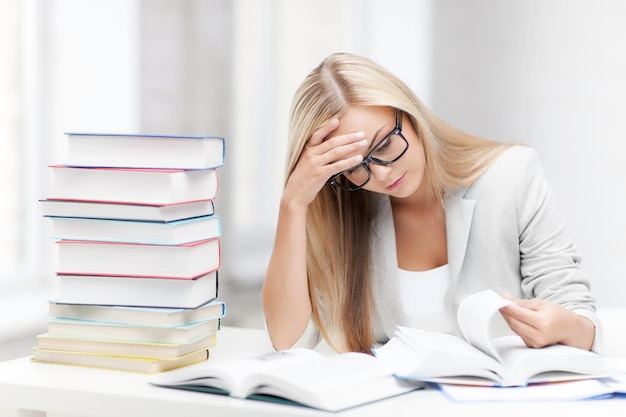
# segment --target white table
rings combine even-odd
[[[154,376],[117,371],[85,368],[71,366],[34,363],[28,357],[0,363],[0,417],[155,417],[306,416],[337,415],[341,417],[356,416],[387,416],[418,415],[425,411],[431,416],[520,416],[529,417],[535,415],[561,417],[602,415],[600,416],[626,416],[626,400],[614,399],[604,400],[568,402],[480,403],[453,403],[434,390],[430,389],[418,391],[337,413],[329,413],[298,407],[231,398],[222,396],[156,387],[147,383]],[[211,361],[222,361],[230,358],[256,355],[270,350],[263,331],[227,327],[220,330],[217,346],[211,350]]]

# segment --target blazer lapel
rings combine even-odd
[[[451,279],[451,283],[456,283],[465,257],[475,204],[474,200],[467,200],[463,198],[465,194],[466,189],[461,189],[452,192],[446,193],[445,200],[446,230],[447,235],[448,257],[448,264],[450,269]]]
[[[405,318],[400,299],[398,279],[398,269],[396,249],[395,234],[391,204],[388,196],[376,194],[373,197],[377,199],[377,215],[373,225],[372,248],[374,260],[373,266],[374,304],[377,311],[375,315],[378,320],[374,324],[375,333],[379,336],[392,337],[397,323],[405,323]]]

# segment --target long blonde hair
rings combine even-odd
[[[427,191],[433,199],[443,202],[445,189],[467,186],[472,183],[507,145],[473,136],[453,128],[433,114],[402,81],[382,67],[366,58],[346,53],[337,53],[328,57],[308,75],[294,96],[290,118],[288,159],[286,173],[287,180],[296,165],[304,147],[315,130],[335,117],[340,117],[350,106],[384,106],[401,110],[408,116],[419,137],[425,153]],[[363,190],[352,192],[337,189],[326,184],[309,207],[307,218],[307,269],[309,290],[314,320],[327,342],[337,351],[360,351],[369,352],[374,342],[371,316],[373,309],[371,278],[370,227],[376,213],[371,193]]]

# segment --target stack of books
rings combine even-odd
[[[51,196],[41,201],[45,216],[50,220],[53,238],[57,240],[59,297],[49,302],[48,332],[38,336],[38,346],[33,349],[33,361],[100,367],[149,373],[172,369],[206,360],[216,338],[226,307],[218,298],[218,273],[221,257],[220,249],[221,221],[213,206],[218,186],[217,169],[224,164],[225,145],[222,137],[138,135],[68,133],[68,164],[51,166],[53,182]]]

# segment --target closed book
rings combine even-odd
[[[179,245],[159,245],[107,242],[63,240],[58,241],[58,274],[65,275],[101,275],[190,279],[196,278],[218,269],[220,264],[220,242],[218,238],[208,240]]]
[[[167,358],[174,358],[194,352],[201,349],[208,349],[216,345],[217,333],[206,335],[186,343],[143,342],[116,340],[78,338],[72,337],[52,336],[45,333],[37,336],[38,348],[44,350],[65,351],[87,353],[94,353],[102,355],[110,355],[132,357]]]
[[[48,350],[33,348],[33,355],[31,359],[35,362],[51,363],[91,367],[112,369],[125,371],[151,374],[170,370],[206,361],[209,357],[209,350],[204,349],[174,358],[148,358],[130,357],[111,355],[104,355],[91,353]]]
[[[65,199],[101,202],[135,203],[142,204],[170,204],[200,200],[215,199],[218,183],[217,173],[215,169],[196,170],[93,168],[81,168],[64,165],[55,165],[51,167],[53,174],[53,180],[51,192],[48,198],[55,199]]]
[[[218,288],[218,272],[214,271],[192,280],[182,279],[133,277],[99,276],[81,275],[59,275],[59,301],[66,303],[77,303],[103,305],[186,308],[194,308],[202,305],[217,298]]]
[[[215,300],[195,308],[136,307],[100,305],[77,303],[63,303],[58,300],[51,300],[49,304],[49,316],[63,318],[143,325],[173,326],[224,317],[226,313],[226,304],[222,301]]]
[[[51,318],[48,323],[48,335],[56,337],[70,337],[96,339],[104,339],[130,341],[177,343],[188,343],[200,337],[212,334],[219,330],[220,320],[216,319],[170,327],[162,326],[143,326],[69,319]]]
[[[166,222],[99,219],[93,219],[70,217],[49,217],[52,227],[52,239],[83,240],[117,242],[144,243],[163,245],[176,245],[199,241],[221,236],[221,220],[219,215],[212,215]]]
[[[67,136],[69,165],[89,167],[164,168],[200,169],[219,167],[223,165],[225,154],[225,143],[224,138],[215,136],[194,136],[138,134],[98,133],[68,132]]]
[[[213,200],[206,200],[192,201],[170,204],[129,204],[117,202],[102,202],[74,200],[42,199],[41,203],[43,208],[44,216],[51,217],[72,217],[100,219],[134,220],[168,222],[189,218],[213,215],[215,212]]]

